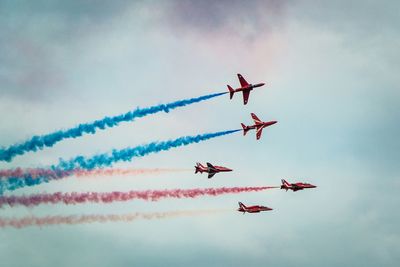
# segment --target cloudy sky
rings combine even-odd
[[[0,1],[0,146],[7,146],[32,137],[97,119],[126,112],[132,109],[226,90],[226,85],[239,86],[235,73],[241,73],[251,82],[266,82],[266,86],[252,92],[248,105],[244,107],[238,94],[231,102],[226,95],[165,114],[157,114],[98,133],[62,142],[51,148],[17,157],[10,163],[0,163],[0,168],[47,166],[79,154],[88,155],[191,134],[237,129],[240,122],[251,123],[250,113],[254,112],[263,120],[279,120],[278,124],[266,129],[260,142],[251,134],[243,137],[238,133],[190,146],[156,154],[115,166],[135,168],[192,168],[195,162],[208,161],[233,168],[235,172],[217,175],[212,179],[189,172],[152,176],[81,179],[73,178],[7,193],[13,195],[43,192],[99,191],[210,187],[279,185],[281,177],[293,181],[305,181],[318,185],[317,189],[294,193],[275,190],[257,193],[153,202],[136,201],[106,205],[97,204],[72,206],[46,205],[29,209],[21,207],[1,209],[1,217],[10,217],[83,214],[102,214],[206,209],[213,208],[229,210],[218,214],[155,220],[141,220],[130,223],[91,224],[71,226],[33,227],[17,230],[9,228],[0,229],[0,259],[3,266],[199,266],[397,266],[400,259],[399,205],[400,173],[400,122],[399,109],[400,91],[399,20],[400,4],[396,1],[246,1],[73,1]],[[236,212],[237,201],[274,207],[272,212],[244,216]]]

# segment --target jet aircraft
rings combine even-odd
[[[283,179],[280,181],[282,182],[281,189],[285,189],[286,191],[291,190],[294,192],[300,190],[302,190],[308,188],[316,188],[317,186],[307,183],[297,182],[292,184]]]
[[[266,127],[270,126],[278,122],[276,121],[272,121],[264,122],[259,119],[254,113],[251,113],[251,117],[253,118],[255,124],[250,126],[247,126],[242,123],[241,124],[241,125],[243,129],[243,135],[245,136],[248,131],[252,129],[256,129],[256,139],[259,140],[262,134],[262,130]]]
[[[262,206],[256,205],[258,206],[245,206],[242,202],[238,202],[239,206],[238,210],[239,212],[243,212],[243,214],[248,213],[258,213],[262,211],[269,211],[274,209],[268,207]]]
[[[229,172],[233,170],[231,169],[220,166],[215,166],[208,162],[206,163],[207,167],[204,166],[200,163],[196,163],[195,169],[195,173],[201,172],[200,173],[206,172],[207,174],[208,172],[208,177],[209,179],[213,177],[216,173],[223,172]]]
[[[265,83],[251,84],[250,84],[245,80],[241,74],[237,74],[241,87],[234,89],[229,85],[227,85],[230,95],[230,99],[232,99],[235,92],[241,92],[243,93],[243,97],[244,105],[246,105],[248,101],[250,93],[253,89],[265,85]]]

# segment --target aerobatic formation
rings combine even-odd
[[[100,203],[105,204],[117,201],[122,202],[137,200],[144,200],[153,202],[168,198],[190,198],[211,196],[215,197],[225,194],[240,194],[275,189],[291,190],[294,192],[317,187],[313,184],[302,182],[290,183],[283,179],[280,186],[236,187],[151,190],[118,192],[69,192],[43,193],[27,195],[12,195],[2,196],[5,191],[13,191],[28,186],[34,186],[69,177],[83,177],[104,176],[111,177],[125,175],[134,176],[148,174],[157,174],[182,172],[192,170],[186,168],[124,169],[112,167],[115,163],[123,161],[133,161],[137,158],[209,140],[242,131],[244,136],[251,130],[255,130],[256,140],[260,140],[264,128],[274,125],[278,121],[261,121],[255,113],[250,113],[255,124],[247,126],[241,122],[241,129],[237,129],[179,137],[175,139],[151,142],[147,144],[125,148],[91,156],[79,155],[70,159],[59,159],[58,163],[46,167],[36,168],[17,168],[0,170],[0,208],[6,206],[10,207],[19,206],[32,207],[40,205],[59,204],[70,205],[90,203]],[[169,112],[175,109],[211,99],[228,93],[231,100],[236,92],[242,92],[244,106],[248,103],[250,92],[256,88],[264,86],[265,83],[250,84],[241,74],[237,74],[241,87],[234,89],[228,85],[228,91],[201,96],[134,110],[117,116],[107,117],[87,123],[82,123],[77,126],[39,136],[34,136],[29,140],[0,148],[0,161],[10,162],[14,157],[30,152],[38,153],[42,149],[51,147],[65,139],[77,138],[86,134],[94,134],[98,131],[117,126],[122,122],[127,122],[159,112]],[[98,222],[131,221],[138,219],[159,219],[185,215],[197,215],[217,213],[225,210],[199,210],[156,212],[157,213],[105,214],[57,216],[36,217],[32,215],[20,218],[10,218],[0,217],[0,228],[8,227],[21,228],[31,226],[41,226],[65,224],[70,225]],[[220,166],[207,162],[206,164],[196,163],[194,173],[207,173],[208,180],[218,173],[233,172],[231,168]],[[261,205],[248,206],[239,201],[238,211],[244,213],[258,213],[274,210],[269,207]]]

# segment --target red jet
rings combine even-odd
[[[240,82],[241,86],[240,88],[234,89],[229,85],[227,85],[230,95],[230,99],[232,99],[234,94],[234,93],[242,91],[243,93],[243,97],[244,105],[246,105],[247,104],[250,93],[253,89],[265,85],[265,83],[251,84],[250,84],[245,80],[241,74],[237,74],[238,78]]]
[[[283,189],[287,190],[285,191],[292,190],[294,192],[300,190],[302,190],[306,188],[316,188],[317,186],[307,183],[303,183],[299,182],[291,184],[286,181],[287,180],[282,179],[282,184],[280,188]]]
[[[243,212],[244,215],[246,212],[251,213],[258,213],[262,211],[269,211],[274,209],[268,207],[262,206],[250,206],[248,207],[243,204],[244,203],[238,202],[239,206],[238,210],[239,212]]]
[[[241,124],[241,125],[243,129],[243,135],[245,136],[248,131],[252,129],[256,129],[256,139],[259,140],[261,136],[263,128],[270,126],[276,123],[277,123],[277,121],[273,121],[265,122],[261,121],[254,113],[251,113],[251,117],[253,118],[255,124],[250,126],[247,126],[242,123]]]
[[[204,166],[200,163],[196,163],[195,169],[195,173],[201,172],[200,173],[206,172],[207,174],[208,172],[208,177],[209,179],[213,177],[216,173],[223,172],[229,172],[233,170],[231,169],[220,166],[213,166],[211,163],[207,162],[207,167]]]

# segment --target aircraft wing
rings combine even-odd
[[[248,101],[250,93],[250,91],[248,90],[244,90],[243,93],[243,97],[244,105],[246,105]]]
[[[255,124],[260,124],[263,122],[253,113],[251,113],[251,116],[254,121]]]
[[[256,139],[259,140],[262,134],[262,131],[264,127],[259,127],[258,129],[257,127],[256,134]]]
[[[239,81],[241,85],[241,87],[247,87],[249,84],[243,77],[241,74],[237,74]]]
[[[211,163],[207,162],[206,165],[207,163],[208,171],[215,171],[216,170],[215,165],[214,167]]]
[[[212,178],[216,173],[214,172],[208,174],[208,179]]]

